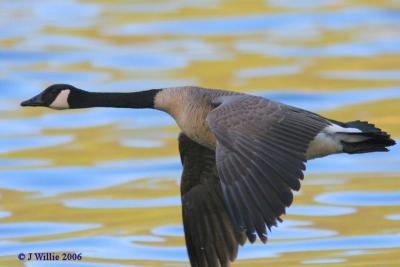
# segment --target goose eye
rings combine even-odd
[[[57,91],[55,90],[50,90],[44,94],[43,95],[43,100],[48,103],[52,101],[56,96],[57,95]]]

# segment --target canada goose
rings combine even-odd
[[[185,238],[191,265],[200,267],[229,266],[238,253],[238,244],[243,245],[247,239],[252,243],[259,237],[262,242],[267,242],[267,230],[276,225],[293,199],[293,190],[299,191],[306,160],[342,152],[351,154],[381,151],[388,151],[387,147],[395,144],[388,134],[375,127],[367,122],[355,121],[344,123],[328,119],[311,112],[255,96],[235,92],[194,87],[179,87],[127,93],[97,93],[85,91],[66,84],[57,84],[49,87],[37,96],[20,104],[24,106],[43,106],[55,109],[71,109],[95,107],[134,108],[151,108],[164,111],[171,115],[180,127],[179,148],[183,170],[181,185],[182,207]]]

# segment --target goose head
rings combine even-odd
[[[54,109],[59,109],[57,110],[74,108],[74,103],[73,99],[78,95],[82,95],[85,91],[84,91],[73,86],[68,84],[54,84],[45,89],[44,91],[30,99],[22,102],[20,106],[35,106],[48,107]]]

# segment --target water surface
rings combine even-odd
[[[239,1],[138,1],[35,0],[33,1],[0,1],[0,266],[62,267],[189,266],[185,249],[181,215],[179,187],[181,168],[176,139],[179,132],[173,120],[165,114],[150,110],[95,109],[89,110],[59,111],[37,108],[19,108],[19,102],[33,96],[51,83],[71,83],[78,87],[94,91],[135,91],[143,89],[190,85],[229,89],[259,95],[318,112],[337,120],[349,121],[358,119],[371,121],[392,134],[396,140],[400,138],[400,17],[398,1],[353,1],[332,0],[294,1],[258,0],[249,2]],[[235,266],[400,266],[400,148],[394,147],[390,153],[374,153],[363,155],[336,155],[309,162],[302,188],[295,196],[294,205],[287,210],[283,223],[272,229],[267,246],[258,242],[241,248]],[[16,258],[20,252],[82,252],[84,262],[21,262]]]

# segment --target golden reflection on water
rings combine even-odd
[[[199,3],[176,1],[129,2],[104,0],[100,1],[62,1],[68,11],[76,11],[77,19],[70,15],[51,16],[58,4],[29,3],[29,7],[6,5],[2,8],[21,21],[13,34],[0,34],[0,46],[6,60],[0,74],[0,96],[4,96],[8,108],[0,108],[1,131],[0,140],[5,148],[7,140],[12,144],[0,155],[0,211],[10,212],[9,216],[0,217],[0,224],[37,223],[90,224],[90,229],[37,234],[32,231],[20,236],[17,229],[6,237],[0,235],[4,244],[0,246],[0,266],[24,266],[16,259],[17,251],[26,252],[48,241],[61,242],[61,252],[66,239],[79,250],[83,239],[88,240],[87,249],[95,251],[103,249],[96,241],[98,237],[111,237],[117,240],[134,237],[132,243],[152,248],[153,257],[143,258],[121,246],[122,257],[114,258],[106,252],[84,256],[84,262],[144,266],[187,266],[182,233],[174,227],[173,234],[156,232],[160,227],[181,225],[178,187],[180,171],[176,137],[179,130],[161,116],[131,112],[125,113],[73,111],[56,112],[45,109],[19,109],[16,104],[50,83],[69,82],[90,90],[128,90],[190,84],[255,93],[290,92],[284,100],[290,101],[296,98],[295,91],[312,100],[320,93],[353,92],[346,97],[358,100],[345,105],[334,93],[325,99],[334,106],[316,110],[334,119],[348,121],[357,119],[368,120],[389,132],[397,139],[400,135],[400,67],[400,51],[396,46],[400,41],[398,4],[394,1],[312,1],[314,5],[274,1],[206,1]],[[354,163],[348,172],[328,165],[337,164],[338,168],[348,167],[336,157],[321,162],[322,171],[314,172],[311,165],[301,191],[295,198],[295,206],[312,205],[351,208],[355,211],[347,214],[318,216],[303,212],[285,215],[285,220],[308,222],[295,227],[294,231],[309,230],[317,236],[292,238],[283,228],[273,229],[279,234],[263,247],[253,246],[257,253],[251,256],[252,246],[248,244],[234,266],[298,266],[302,265],[325,266],[400,266],[399,244],[363,247],[358,244],[346,248],[341,238],[382,236],[380,242],[391,244],[387,236],[400,234],[399,221],[386,216],[399,214],[399,203],[393,200],[379,205],[360,205],[349,200],[347,204],[323,203],[316,200],[321,195],[344,192],[380,192],[384,198],[386,193],[399,192],[399,154],[397,150],[383,155],[369,157],[357,156],[344,158]],[[14,138],[63,136],[72,137],[71,141],[18,148]],[[321,250],[318,242],[305,250],[300,242],[297,251],[276,248],[283,242],[321,241],[332,241]],[[159,259],[156,254],[165,252],[163,248],[177,248],[178,253]],[[2,164],[1,160],[28,160],[25,164]],[[364,98],[372,92],[378,93],[376,98]],[[328,231],[326,236],[318,236],[319,230]],[[387,96],[378,97],[380,92],[389,92]],[[43,245],[49,251],[53,245]],[[270,256],[270,250],[279,252]],[[41,160],[40,164],[29,160]]]

